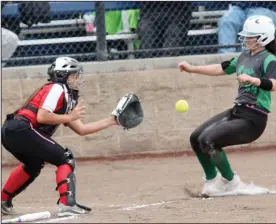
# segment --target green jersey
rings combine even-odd
[[[264,50],[254,55],[251,55],[250,52],[245,52],[238,56],[228,61],[222,63],[222,67],[225,73],[229,75],[235,73],[239,76],[241,74],[245,74],[249,75],[253,77],[271,79],[276,79],[276,56],[266,50]],[[240,83],[238,91],[238,95],[235,100],[235,103],[240,104],[248,104],[255,105],[259,108],[268,112],[271,112],[271,92],[262,89],[258,87],[251,84],[245,83]]]

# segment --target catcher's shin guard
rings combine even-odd
[[[75,160],[73,154],[69,149],[65,149],[65,153],[64,154],[66,158],[65,159],[65,164],[60,165],[57,169],[56,174],[56,181],[57,185],[56,190],[58,190],[60,195],[60,199],[57,201],[65,205],[67,205],[72,206],[76,204],[75,197],[75,185],[76,183],[74,171],[75,171]]]
[[[1,197],[2,201],[12,200],[12,199],[28,187],[39,175],[41,170],[44,166],[44,163],[41,163],[41,164],[34,169],[34,168],[22,164],[16,167],[13,171],[5,184],[1,193]]]
[[[67,206],[74,206],[76,205],[81,208],[87,211],[90,211],[91,209],[85,206],[80,205],[76,203],[76,182],[75,171],[76,165],[75,160],[73,156],[73,153],[68,149],[66,149],[64,155],[65,153],[66,159],[66,164],[59,166],[56,172],[56,179],[57,185],[56,190],[58,190],[60,195],[60,198],[57,203],[58,204],[60,203]]]

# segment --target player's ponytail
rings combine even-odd
[[[275,55],[276,55],[276,39],[275,39],[269,43],[265,46],[266,50]]]

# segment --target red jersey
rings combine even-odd
[[[51,112],[55,112],[63,108],[64,104],[65,93],[63,88],[60,84],[56,84],[53,83],[46,85],[29,101],[29,104],[35,108],[40,109],[42,108],[47,110]],[[21,115],[29,119],[34,127],[36,127],[40,124],[37,121],[37,114],[30,110],[26,108],[23,108],[16,113],[19,115]]]

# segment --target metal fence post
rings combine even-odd
[[[96,30],[97,42],[96,40],[97,48],[97,60],[100,61],[104,61],[108,60],[107,48],[106,39],[105,17],[105,13],[104,2],[96,2],[95,4],[96,18],[96,22],[95,20],[96,26]]]

